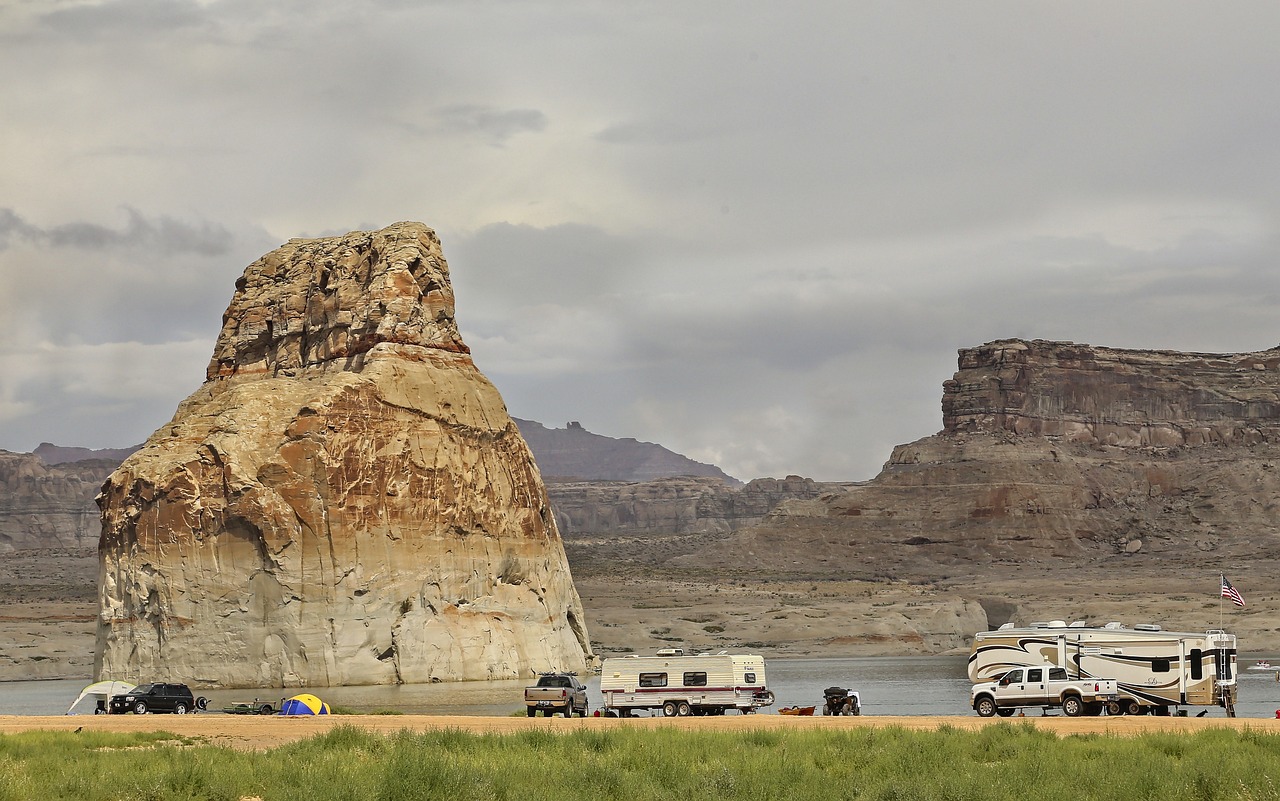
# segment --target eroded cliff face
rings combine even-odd
[[[930,582],[983,602],[1009,604],[993,622],[1061,617],[1115,619],[1126,607],[1110,605],[1112,589],[1134,606],[1134,585],[1209,593],[1206,604],[1183,604],[1173,624],[1193,628],[1221,624],[1215,600],[1219,570],[1244,578],[1269,571],[1280,555],[1280,350],[1235,354],[1128,351],[1059,342],[1005,340],[959,351],[958,372],[944,385],[942,432],[898,447],[874,481],[811,501],[785,501],[759,526],[740,534],[726,551],[757,567],[784,553],[779,569],[879,581]],[[1061,574],[1064,588],[1086,581],[1095,590],[1081,607],[1063,611],[1059,597],[1037,598],[1021,579]]]
[[[418,223],[400,223],[386,229],[318,240],[294,240],[251,264],[237,284],[204,384],[149,441],[111,476],[98,500],[102,511],[100,606],[95,673],[102,677],[145,679],[169,676],[208,686],[309,686],[506,678],[543,670],[584,670],[590,652],[583,615],[539,472],[495,388],[480,374],[456,330],[448,268],[434,232]]]
[[[0,451],[0,554],[20,550],[93,548],[100,532],[98,511],[92,500],[99,486],[117,464],[107,460],[90,460],[49,465],[34,455]]]

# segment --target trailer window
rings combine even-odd
[[[666,687],[668,683],[667,673],[639,673],[639,687]]]
[[[683,682],[684,686],[698,686],[703,687],[707,686],[707,672],[686,672],[683,676]]]
[[[1201,649],[1191,649],[1189,658],[1191,663],[1191,678],[1194,680],[1199,680],[1203,678],[1203,653]]]
[[[1152,672],[1159,673],[1165,673],[1170,672],[1171,664],[1170,659],[1152,659]]]

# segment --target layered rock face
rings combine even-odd
[[[727,533],[757,524],[780,503],[787,500],[813,499],[844,485],[820,483],[797,475],[782,479],[756,479],[740,487],[732,487],[715,478],[674,477],[642,482],[553,482],[547,485],[559,528],[565,537],[581,534],[619,533],[706,534]]]
[[[237,286],[203,386],[181,404],[173,419],[121,465],[103,488],[97,676],[141,680],[171,676],[205,686],[311,686],[505,678],[542,670],[584,670],[590,652],[583,615],[538,469],[494,387],[479,373],[456,329],[448,268],[434,232],[418,223],[401,223],[376,232],[290,242],[249,266]]]
[[[791,551],[805,569],[842,570],[852,575],[943,579],[959,574],[1001,576],[999,564],[1093,566],[1130,572],[1137,570],[1247,568],[1259,559],[1274,558],[1280,545],[1280,350],[1223,355],[1109,349],[1062,342],[1006,340],[960,351],[956,375],[943,389],[944,431],[897,448],[874,481],[817,502],[782,504],[742,545],[747,552]]]
[[[90,460],[51,465],[32,454],[18,454],[0,450],[0,554],[17,550],[94,548],[100,531],[99,512],[92,499],[98,488],[118,463],[108,460]]]

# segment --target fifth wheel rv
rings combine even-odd
[[[605,715],[611,717],[631,717],[636,710],[659,710],[663,716],[720,715],[735,708],[744,714],[774,703],[774,695],[766,689],[765,664],[762,656],[720,653],[684,656],[682,649],[664,649],[655,656],[612,657],[603,661],[600,687],[604,701]]]
[[[1197,633],[1162,631],[1160,626],[1142,623],[1129,628],[1114,622],[1099,626],[1056,620],[1017,628],[1007,623],[997,630],[976,633],[968,665],[969,680],[976,682],[994,680],[1012,668],[1049,664],[1065,667],[1072,678],[1114,677],[1118,682],[1120,699],[1107,707],[1108,714],[1170,714],[1170,707],[1182,705],[1222,706],[1232,718],[1236,699],[1236,637],[1219,630]]]

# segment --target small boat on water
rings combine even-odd
[[[812,706],[804,707],[799,707],[793,706],[791,707],[783,707],[778,710],[779,714],[788,715],[809,716],[813,716],[816,707]]]
[[[1260,660],[1248,669],[1253,670],[1273,670],[1275,669],[1269,661],[1264,660]]]

